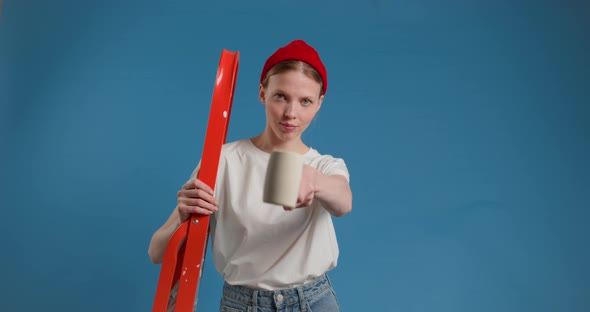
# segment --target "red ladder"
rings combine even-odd
[[[209,215],[194,214],[177,229],[170,239],[166,248],[162,264],[154,301],[152,312],[163,312],[167,311],[182,312],[192,312],[196,304],[196,297],[204,263],[208,237]],[[239,61],[239,52],[233,52],[223,49],[218,67],[212,99],[200,167],[197,177],[214,190],[222,145],[226,142],[226,137],[237,76]],[[171,291],[178,282],[178,290],[175,302],[169,302]]]

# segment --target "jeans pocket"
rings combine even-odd
[[[339,312],[340,310],[339,303],[338,303],[334,292],[330,288],[329,290],[324,291],[322,295],[311,300],[306,300],[307,302],[306,308],[307,308],[306,312]]]
[[[220,312],[251,312],[252,308],[246,304],[233,301],[234,300],[227,300],[226,298],[222,298],[220,306]]]

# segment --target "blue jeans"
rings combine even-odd
[[[297,288],[284,289],[272,291],[256,289],[240,286],[232,286],[225,283],[223,289],[223,296],[221,302],[220,312],[339,312],[339,305],[329,279],[327,275],[323,275],[309,283]]]

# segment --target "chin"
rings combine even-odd
[[[279,132],[275,132],[275,135],[282,141],[290,141],[298,138],[300,135],[299,133],[295,133],[291,132],[292,133]]]

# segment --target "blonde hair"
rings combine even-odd
[[[262,82],[262,86],[266,89],[268,85],[269,78],[273,75],[278,74],[292,70],[297,71],[301,71],[305,75],[320,84],[320,97],[322,94],[323,86],[323,82],[321,76],[316,69],[307,63],[299,60],[288,60],[279,63],[272,67],[266,74]]]

